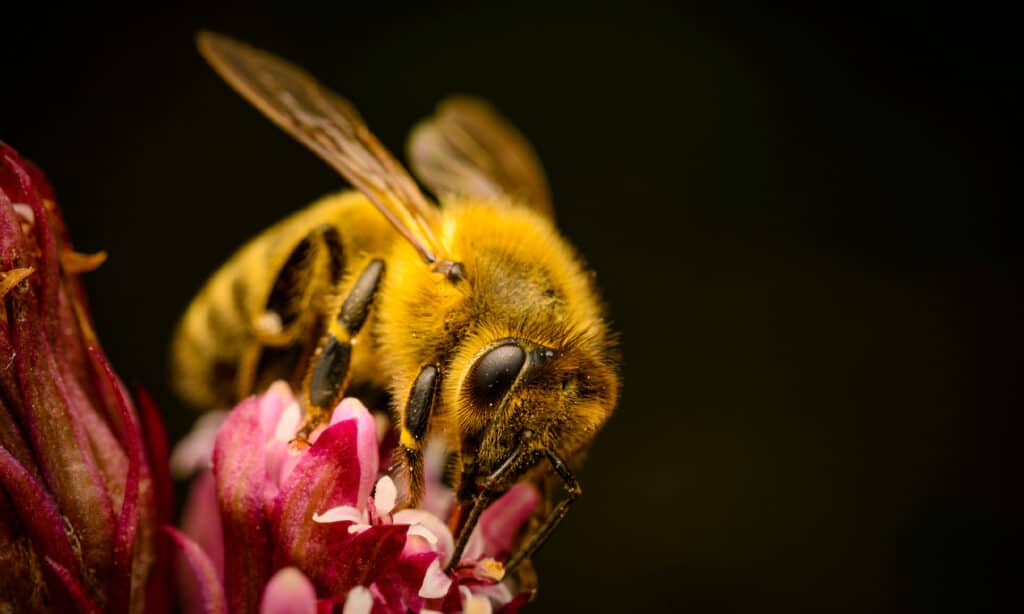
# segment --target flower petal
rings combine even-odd
[[[266,474],[263,450],[265,435],[260,423],[260,406],[256,398],[251,397],[241,402],[228,416],[217,435],[213,458],[213,472],[216,479],[218,503],[223,524],[224,548],[230,555],[225,557],[224,582],[231,611],[254,611],[258,606],[263,587],[270,576],[271,548],[267,519],[263,504],[263,491]]]
[[[376,420],[358,399],[350,397],[342,400],[333,412],[330,424],[333,425],[343,421],[355,419],[358,425],[357,458],[360,476],[360,482],[357,500],[361,503],[365,501],[369,495],[377,478],[379,467],[379,449]]]
[[[170,457],[170,468],[174,476],[178,478],[186,478],[197,472],[210,467],[217,434],[228,413],[221,411],[211,411],[205,413],[197,420],[188,434],[175,445]]]
[[[198,603],[203,607],[202,611],[208,614],[227,614],[228,610],[223,588],[218,580],[212,563],[207,556],[198,545],[186,536],[171,527],[164,527],[165,531],[169,534],[173,541],[177,545],[195,576],[200,592],[200,599]]]
[[[260,611],[261,614],[316,614],[316,593],[312,582],[298,569],[294,567],[285,567],[274,574],[264,590]]]
[[[500,498],[489,506],[481,515],[479,522],[471,537],[462,560],[471,560],[487,557],[503,560],[509,555],[519,534],[519,529],[528,518],[539,500],[539,495],[535,488],[523,481],[514,486]]]
[[[506,583],[496,583],[480,584],[472,586],[471,589],[475,595],[486,597],[495,605],[507,604],[512,601],[512,594]],[[527,597],[532,593],[526,593]]]
[[[372,526],[359,533],[352,535],[338,529],[341,525],[319,525],[327,537],[326,548],[332,555],[322,569],[319,586],[327,593],[344,593],[355,586],[372,584],[375,579],[386,575],[395,571],[400,561],[400,556],[405,543],[407,526],[385,525]]]
[[[492,614],[492,608],[490,600],[485,597],[474,595],[467,587],[460,587],[460,593],[462,597],[463,614]]]
[[[393,518],[394,524],[406,524],[414,526],[419,526],[428,531],[437,539],[437,543],[429,545],[431,549],[441,554],[442,564],[446,564],[454,549],[454,540],[447,525],[436,516],[426,511],[417,509],[403,509],[394,514]],[[416,546],[416,539],[410,539],[407,543],[406,555],[410,549]],[[417,537],[417,533],[410,531],[410,536]]]
[[[348,420],[329,426],[306,452],[301,455],[296,466],[282,486],[274,504],[274,525],[277,535],[277,556],[279,564],[297,564],[320,586],[320,573],[333,553],[327,549],[327,540],[332,532],[329,528],[335,525],[315,523],[313,519],[314,513],[339,506],[358,507],[366,500],[357,500],[361,486],[361,477],[355,466],[358,428],[356,420]]]
[[[438,537],[432,532],[424,526],[418,524],[416,525],[411,525],[408,530],[407,536],[415,536],[420,537],[427,541],[430,546],[432,547],[437,545],[439,541]]]
[[[313,513],[313,521],[319,523],[330,523],[346,521],[357,523],[364,522],[364,514],[357,508],[348,505],[334,507],[329,509],[322,514]]]
[[[370,590],[363,586],[355,586],[348,592],[342,612],[342,614],[370,614],[374,603],[374,599]]]
[[[447,593],[452,583],[452,579],[442,571],[440,559],[435,559],[426,570],[421,587],[418,592],[418,596],[428,599],[432,599],[444,597]]]
[[[211,471],[204,471],[196,477],[191,486],[182,512],[181,531],[197,543],[209,557],[217,573],[217,577],[223,581],[224,575],[224,540],[214,477]]]
[[[294,419],[294,416],[284,417],[285,412],[294,404],[296,400],[290,386],[282,380],[277,380],[259,397],[260,413],[260,427],[266,433],[275,433],[283,421],[287,425],[289,421]],[[285,433],[281,435],[289,440],[294,436],[295,430],[290,433]]]
[[[397,495],[397,489],[394,482],[389,476],[385,475],[378,480],[373,496],[377,514],[382,517],[391,513],[395,506]]]
[[[273,435],[274,439],[287,443],[294,439],[296,433],[301,425],[302,417],[301,409],[297,401],[293,400],[281,410],[279,419],[274,428]],[[283,384],[283,382],[277,382],[277,384]]]

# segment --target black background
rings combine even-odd
[[[695,611],[984,609],[1010,590],[1010,573],[996,562],[1007,514],[1002,465],[1019,356],[1000,349],[1020,321],[1016,271],[1010,268],[1011,230],[1005,131],[1009,116],[1009,84],[1019,78],[1007,16],[922,7],[851,8],[829,14],[783,9],[569,8],[550,3],[428,9],[385,3],[374,9],[337,2],[329,9],[183,8],[165,15],[4,15],[0,137],[42,166],[54,184],[80,250],[107,249],[110,261],[86,277],[98,330],[120,374],[153,389],[177,438],[193,419],[168,391],[165,354],[173,324],[205,277],[247,236],[342,183],[327,167],[273,126],[219,81],[194,52],[193,33],[200,27],[223,31],[291,58],[354,101],[385,144],[400,153],[406,130],[445,94],[461,92],[486,96],[516,122],[535,144],[549,172],[561,226],[595,267],[625,345],[625,389],[619,411],[599,438],[581,478],[587,493],[537,560],[543,584],[532,611],[685,609]]]

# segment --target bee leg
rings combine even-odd
[[[552,449],[547,449],[545,452],[554,469],[562,479],[565,485],[567,497],[559,503],[541,527],[532,535],[524,546],[515,555],[510,558],[505,567],[506,573],[513,573],[522,562],[532,556],[548,539],[564,518],[573,502],[582,494],[582,488],[570,469],[562,459]]]
[[[440,370],[434,365],[425,365],[420,371],[412,385],[406,404],[400,439],[400,457],[405,469],[409,484],[409,499],[406,504],[409,508],[417,506],[422,497],[424,488],[422,443],[427,433],[431,413],[440,383]]]
[[[525,447],[525,442],[529,437],[525,437],[524,439],[502,464],[498,469],[484,479],[479,492],[476,496],[469,514],[459,532],[452,555],[445,572],[450,571],[457,566],[473,531],[482,513],[498,494],[498,488],[504,481],[506,477],[515,466]]]
[[[309,415],[300,431],[300,436],[307,436],[317,424],[322,423],[341,399],[349,376],[353,339],[360,331],[367,317],[385,268],[384,260],[374,258],[364,268],[346,296],[335,319],[330,322],[315,354],[313,363],[306,377],[305,388],[308,394]]]

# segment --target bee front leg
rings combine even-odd
[[[566,463],[552,449],[547,449],[545,452],[554,469],[564,482],[567,495],[555,508],[543,524],[527,541],[520,551],[510,558],[505,567],[507,573],[513,573],[522,562],[533,555],[547,540],[564,518],[573,502],[582,494],[582,489],[579,483]]]
[[[364,268],[346,296],[336,316],[331,320],[314,356],[311,367],[306,375],[304,388],[307,394],[308,415],[298,434],[305,439],[317,425],[323,422],[341,399],[349,379],[353,339],[360,331],[367,318],[385,269],[385,262],[380,259],[373,259]]]
[[[503,462],[495,471],[484,479],[474,499],[468,516],[458,529],[458,536],[454,546],[453,552],[446,569],[449,572],[457,566],[482,513],[500,493],[499,488],[506,484],[507,478],[519,464],[520,458],[526,450],[526,445],[532,436],[530,432],[525,432],[518,446]]]
[[[400,438],[400,458],[408,479],[409,491],[409,500],[405,503],[409,507],[417,507],[422,497],[424,488],[422,444],[428,430],[430,416],[435,403],[440,383],[440,370],[434,365],[427,365],[422,368],[413,383],[406,403]]]

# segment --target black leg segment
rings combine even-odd
[[[385,269],[385,262],[380,259],[373,259],[366,266],[351,288],[342,305],[337,321],[353,336],[357,335],[366,319]]]
[[[464,550],[481,514],[497,495],[497,490],[510,474],[512,470],[518,466],[518,462],[523,453],[530,435],[528,431],[517,447],[494,472],[485,478],[479,492],[474,499],[473,506],[468,517],[459,532],[452,556],[445,571],[450,571],[457,566]]]
[[[406,407],[404,426],[410,435],[418,442],[425,436],[429,422],[430,413],[435,399],[440,378],[438,368],[433,365],[427,365],[422,368],[412,386]]]
[[[581,486],[563,460],[552,449],[547,449],[545,452],[554,469],[562,479],[565,485],[567,497],[558,504],[544,523],[526,542],[519,552],[512,556],[506,564],[506,573],[512,573],[526,559],[532,556],[548,539],[564,518],[572,504],[582,492]]]
[[[326,411],[332,409],[342,396],[349,374],[352,351],[352,340],[359,332],[366,320],[385,268],[384,260],[374,258],[364,268],[346,296],[335,319],[328,327],[307,377],[307,388],[311,407]]]
[[[349,370],[351,355],[351,342],[343,341],[328,333],[328,339],[315,363],[311,374],[310,385],[310,403],[316,407],[327,409],[331,407],[340,395]]]

